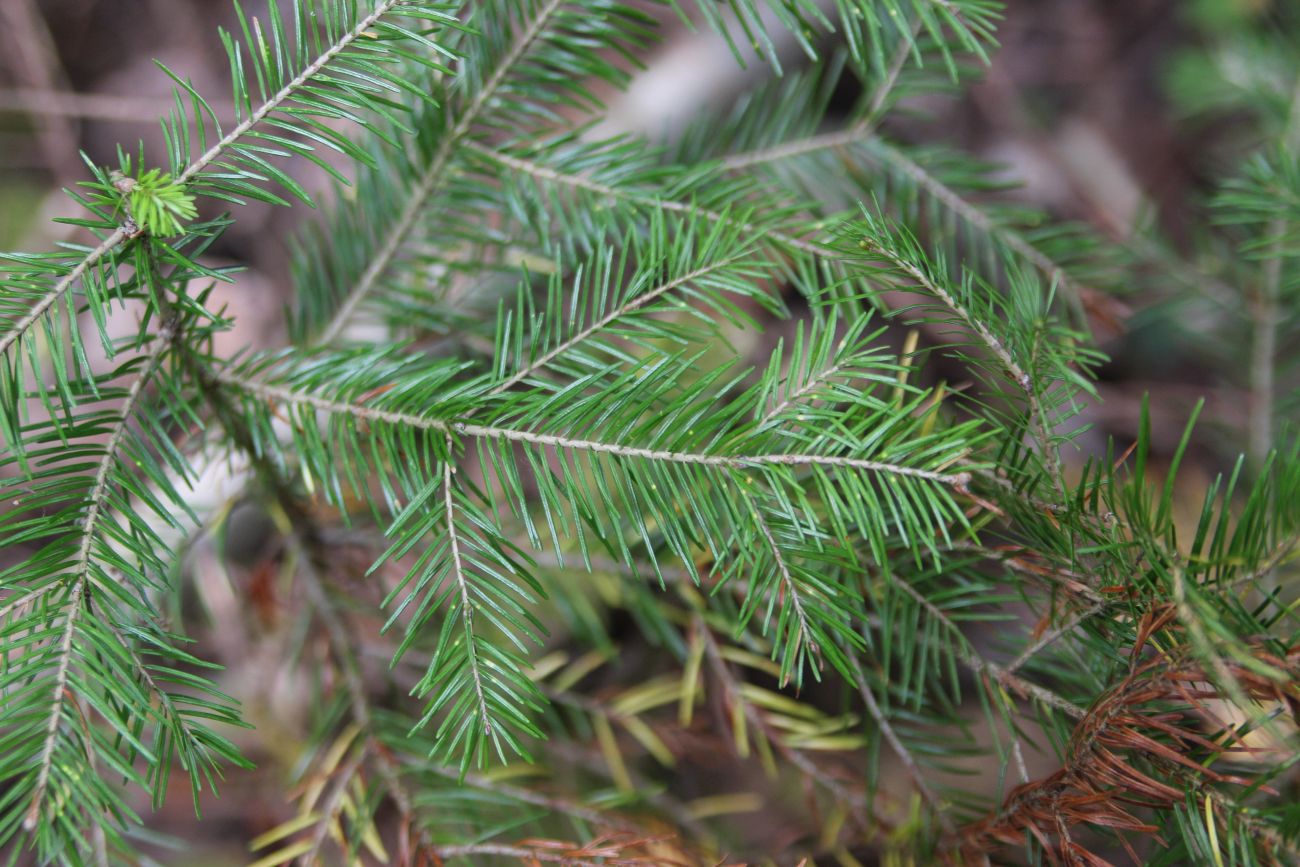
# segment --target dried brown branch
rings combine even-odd
[[[1129,673],[1090,708],[1073,733],[1064,767],[1049,776],[1013,789],[999,810],[964,827],[944,842],[943,863],[976,863],[1002,847],[1021,847],[1035,840],[1053,864],[1101,866],[1111,864],[1074,836],[1076,829],[1090,828],[1119,833],[1120,844],[1141,864],[1125,835],[1135,834],[1155,835],[1160,827],[1138,811],[1166,812],[1185,802],[1189,789],[1205,788],[1211,797],[1223,797],[1207,787],[1218,785],[1249,785],[1251,781],[1212,769],[1213,762],[1228,752],[1252,751],[1238,730],[1207,731],[1207,722],[1222,729],[1206,704],[1228,694],[1187,645],[1173,605],[1153,608],[1140,623],[1132,653],[1134,663]],[[1281,658],[1259,645],[1252,650],[1256,663],[1289,676],[1285,679],[1272,678],[1235,660],[1222,660],[1240,690],[1253,701],[1277,703],[1294,715],[1300,714],[1300,647]],[[1164,649],[1140,662],[1145,644],[1160,632]],[[1274,836],[1274,849],[1283,844]]]

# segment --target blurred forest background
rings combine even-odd
[[[1020,185],[1006,195],[1062,218],[1085,221],[1135,255],[1132,284],[1122,303],[1094,322],[1096,339],[1112,361],[1105,367],[1086,450],[1102,451],[1109,436],[1124,448],[1136,431],[1142,395],[1149,394],[1157,446],[1171,453],[1198,398],[1207,399],[1190,464],[1179,476],[1187,511],[1198,509],[1204,485],[1242,452],[1251,452],[1249,351],[1255,287],[1233,283],[1231,239],[1211,240],[1206,204],[1216,182],[1237,170],[1242,155],[1274,132],[1215,100],[1261,31],[1280,27],[1299,33],[1300,3],[1291,0],[1010,0],[991,66],[960,92],[914,99],[913,112],[891,113],[887,132],[906,142],[941,142],[1005,166],[1006,178]],[[225,57],[215,29],[236,23],[229,0],[0,0],[0,249],[44,250],[77,237],[75,228],[51,221],[78,212],[61,190],[89,176],[81,155],[100,165],[115,163],[115,147],[161,149],[157,117],[168,109],[169,80],[153,63],[157,59],[210,95],[226,92]],[[276,754],[276,732],[292,740],[301,692],[263,682],[236,689],[261,731],[257,772],[233,773],[197,825],[187,797],[175,797],[151,825],[190,844],[182,859],[159,855],[167,864],[222,865],[248,861],[248,840],[293,815],[279,794],[293,751]],[[765,71],[756,65],[741,74],[718,38],[688,31],[669,11],[657,7],[667,36],[632,89],[614,100],[610,127],[671,136],[692,111],[726,107]],[[282,308],[289,298],[288,239],[310,210],[255,207],[246,210],[210,252],[209,263],[241,262],[247,269],[215,292],[237,323],[222,339],[227,348],[281,346],[286,339]],[[262,649],[213,626],[198,638],[217,647],[216,657],[256,681]],[[303,185],[323,189],[325,177],[308,175]],[[1278,353],[1295,357],[1298,348],[1282,343]],[[259,14],[260,0],[245,0],[250,14]],[[1294,58],[1278,74],[1294,76]],[[1279,416],[1297,409],[1283,400]],[[853,92],[835,97],[849,106]]]

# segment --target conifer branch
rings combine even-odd
[[[282,476],[258,448],[244,419],[223,395],[210,370],[192,355],[186,354],[185,361],[202,387],[211,408],[225,428],[234,446],[246,454],[258,477],[274,498],[277,521],[298,567],[297,573],[304,586],[311,607],[324,625],[330,650],[342,672],[342,678],[349,697],[352,719],[367,742],[365,749],[349,763],[351,770],[343,773],[331,801],[335,805],[344,792],[345,781],[360,771],[367,755],[373,756],[378,773],[391,800],[405,819],[414,814],[411,798],[377,739],[374,716],[353,648],[355,641],[336,610],[316,563],[319,529],[294,496]],[[325,810],[326,817],[320,824],[303,864],[313,863],[328,830],[334,809],[332,805]],[[420,829],[421,838],[427,844],[427,832]]]
[[[791,573],[784,554],[769,525],[749,492],[740,487],[741,494],[745,501],[775,564],[780,581],[780,589],[776,594],[776,601],[788,598],[798,624],[793,638],[785,652],[797,660],[805,648],[821,667],[821,650],[816,642],[801,589]]]
[[[1086,621],[1110,607],[1109,602],[1103,601],[1092,605],[1071,616],[1063,623],[1045,633],[1036,641],[1029,645],[1010,663],[1006,666],[1005,671],[1013,674],[1044,650],[1062,637],[1073,631]]]
[[[370,13],[365,16],[333,45],[328,48],[246,118],[234,127],[204,153],[186,167],[176,178],[177,183],[183,185],[196,178],[202,171],[215,162],[233,145],[300,91],[304,86],[322,72],[328,64],[366,34],[379,21],[395,8],[408,0],[381,0]]]
[[[131,384],[119,413],[119,417],[104,448],[86,503],[88,507],[81,524],[80,540],[72,569],[66,580],[70,590],[70,604],[63,616],[64,621],[59,643],[53,689],[50,696],[50,711],[46,720],[37,773],[28,811],[24,820],[24,829],[30,832],[35,829],[50,781],[55,749],[65,704],[76,697],[67,694],[76,628],[87,604],[91,583],[92,547],[105,513],[104,504],[113,483],[111,476],[140,400],[177,336],[180,321],[173,319],[164,325],[146,359],[144,368]]]
[[[174,183],[182,187],[194,180],[207,168],[223,156],[227,150],[295,95],[309,82],[321,73],[325,67],[397,6],[408,0],[381,0],[375,9],[339,40],[323,52],[296,76],[179,173]],[[58,280],[0,340],[0,357],[16,342],[92,268],[134,236],[132,226],[120,226],[102,240],[100,244],[84,256],[71,270]]]
[[[848,654],[857,690],[871,717],[878,727],[882,736],[901,763],[916,789],[946,833],[955,833],[956,827],[943,808],[943,804],[927,782],[914,756],[902,741],[877,701],[867,681],[859,660],[853,654]]]
[[[831,260],[839,257],[829,248],[784,232],[771,230],[717,211],[701,207],[691,203],[662,198],[654,189],[611,186],[584,176],[559,171],[544,165],[508,154],[476,142],[466,142],[464,147],[488,160],[518,173],[540,180],[569,187],[648,209],[703,218],[712,223],[733,225],[745,232],[760,232],[768,239],[782,246],[821,258]]]
[[[1105,297],[1094,288],[1076,282],[1065,269],[1029,242],[1017,231],[990,218],[984,210],[961,195],[917,163],[896,147],[876,135],[866,142],[865,152],[882,163],[903,173],[929,194],[967,222],[994,238],[1037,268],[1045,278],[1081,300],[1094,306]]]
[[[451,576],[456,583],[460,598],[459,615],[463,629],[468,663],[480,719],[482,720],[485,734],[490,737],[493,733],[492,718],[484,695],[483,678],[478,658],[473,620],[474,605],[471,599],[461,555],[459,534],[457,529],[452,480],[454,469],[450,456],[453,452],[452,442],[448,436],[447,451],[449,457],[443,464],[443,478],[442,485],[448,541],[452,563]]]
[[[61,583],[48,583],[32,592],[24,594],[14,592],[0,607],[0,623],[28,608],[55,591],[62,588]]]
[[[964,666],[977,675],[988,675],[995,681],[1023,695],[1031,697],[1075,719],[1081,719],[1085,714],[1084,709],[1046,688],[1026,680],[1007,669],[984,658],[971,647],[963,632],[949,616],[907,581],[895,580],[889,586],[898,588],[913,599],[932,617],[954,636],[957,642],[953,649],[955,656]]]
[[[99,245],[88,253],[38,301],[29,310],[0,340],[0,356],[4,355],[51,307],[59,301],[72,285],[79,280],[106,255],[124,242],[129,236],[127,229],[120,227],[104,238]]]
[[[737,153],[724,158],[721,162],[722,169],[737,172],[790,159],[812,153],[845,147],[871,137],[874,133],[856,126],[843,130],[818,134],[799,140],[787,142],[753,151]]]
[[[873,164],[886,174],[893,173],[903,178],[964,223],[1032,266],[1066,299],[1071,308],[1086,311],[1099,321],[1117,328],[1130,311],[1123,303],[1104,291],[1077,278],[1071,266],[1064,265],[1033,243],[1009,221],[998,219],[992,212],[946,182],[877,132],[878,108],[883,94],[878,92],[869,110],[852,126],[838,131],[818,134],[751,151],[732,154],[721,161],[725,171],[741,174],[786,161],[833,151],[839,151],[846,166],[851,166],[850,153]],[[891,83],[888,77],[881,86]]]
[[[544,31],[552,18],[567,0],[548,0],[517,39],[482,87],[458,116],[455,125],[443,139],[428,166],[421,175],[406,205],[394,223],[355,286],[347,292],[343,303],[314,343],[318,345],[328,345],[337,339],[362,303],[389,269],[424,212],[428,202],[444,182],[448,165],[459,147],[472,145],[465,139],[492,98],[515,66]]]
[[[1144,411],[1133,449],[1093,455],[1070,486],[1062,463],[1101,363],[1080,314],[1117,326],[1121,308],[1092,287],[1116,285],[1125,243],[1029,220],[985,191],[998,181],[979,161],[892,142],[879,131],[900,91],[926,88],[906,67],[939,59],[956,84],[967,60],[988,60],[997,0],[844,0],[833,9],[775,0],[691,0],[734,49],[740,32],[776,67],[772,26],[824,61],[660,147],[635,134],[594,141],[606,93],[626,86],[653,37],[655,18],[627,0],[478,0],[456,11],[436,0],[273,0],[221,39],[233,73],[233,119],[173,73],[175,104],[164,119],[165,165],[94,166],[76,198],[91,240],[48,254],[1,253],[0,333],[0,546],[18,558],[0,570],[1,671],[0,847],[57,866],[131,858],[137,788],[160,804],[179,770],[196,796],[245,760],[219,727],[241,725],[235,702],[197,671],[212,664],[181,649],[160,595],[189,527],[239,528],[198,514],[219,506],[197,485],[188,437],[237,456],[266,506],[295,595],[293,634],[323,641],[326,702],[310,708],[307,783],[297,816],[264,837],[266,864],[381,851],[396,839],[398,860],[501,860],[649,867],[722,851],[710,817],[749,806],[758,791],[686,803],[687,759],[733,742],[735,759],[803,784],[814,828],[764,856],[780,860],[874,850],[899,858],[987,864],[1003,845],[1030,846],[1030,858],[1100,864],[1076,824],[1173,840],[1168,861],[1229,858],[1257,867],[1296,849],[1266,784],[1295,762],[1282,743],[1300,704],[1284,580],[1294,571],[1300,444],[1278,443],[1299,195],[1300,89],[1275,74],[1296,56],[1280,39],[1272,79],[1230,106],[1258,116],[1285,153],[1262,153],[1222,190],[1206,236],[1234,244],[1246,266],[1222,271],[1249,286],[1247,458],[1209,486],[1194,531],[1186,534],[1173,473],[1188,452],[1191,426],[1169,461]],[[208,309],[225,268],[204,263],[230,218],[199,219],[192,200],[313,204],[315,169],[348,184],[330,151],[362,167],[335,211],[296,247],[293,346],[215,359],[230,314]],[[963,808],[989,789],[940,785],[933,769],[991,739],[1002,771],[1024,782],[985,818],[964,824]],[[813,40],[833,28],[865,79],[846,130],[822,132],[846,65]],[[1033,713],[1066,744],[1058,773],[1031,780],[1018,723]],[[962,370],[925,368],[930,353],[898,352],[871,309],[903,315]],[[876,812],[877,757],[901,771],[914,811],[898,825]],[[348,342],[349,324],[371,308],[411,341]],[[372,559],[366,582],[335,581],[327,562],[335,544]],[[1249,790],[1212,763],[1268,751]],[[978,701],[986,728],[953,745],[949,728]],[[142,309],[135,337],[112,338],[122,303]],[[514,775],[537,743],[552,775]],[[1028,599],[1042,620],[1027,625],[1001,607]],[[104,371],[91,338],[132,360]],[[846,216],[837,208],[881,193],[886,206]],[[646,832],[663,824],[682,836],[680,848]],[[1153,460],[1171,468],[1162,489],[1145,470]],[[799,690],[806,664],[827,688]],[[366,672],[378,658],[392,664],[376,685]]]
[[[1098,605],[1106,605],[1112,601],[1092,587],[1092,580],[1088,575],[1058,567],[1050,567],[1027,559],[1028,551],[1018,548],[1007,550],[994,550],[977,544],[961,541],[952,546],[954,550],[973,552],[1004,565],[1016,573],[1043,583],[1053,590],[1064,589],[1070,596]],[[1034,500],[1030,503],[1037,509],[1049,512],[1063,507],[1053,507],[1041,501]]]
[[[1202,734],[1206,702],[1227,697],[1206,668],[1192,661],[1172,622],[1178,616],[1171,606],[1161,604],[1146,612],[1137,626],[1137,643],[1131,648],[1132,668],[1076,720],[1063,767],[1049,776],[1013,789],[998,810],[942,841],[941,864],[969,863],[971,855],[988,853],[1000,845],[1015,845],[1032,838],[1055,856],[1103,863],[1070,837],[1071,826],[1087,824],[1112,831],[1151,834],[1159,828],[1129,812],[1133,803],[1164,812],[1185,803],[1190,789],[1215,801],[1224,797],[1209,784],[1250,785],[1250,781],[1213,770],[1210,765],[1227,751],[1243,747],[1241,732],[1231,730],[1212,741]],[[1232,663],[1231,681],[1238,680],[1249,701],[1278,702],[1293,711],[1300,706],[1292,660],[1281,660],[1260,648],[1250,648],[1251,660]],[[1166,634],[1160,653],[1141,664],[1138,656],[1146,639],[1163,630]],[[1282,682],[1257,672],[1251,662],[1292,675]],[[1281,841],[1277,835],[1265,836],[1273,846]],[[1209,754],[1204,758],[1190,756],[1194,750]]]
[[[885,75],[873,90],[871,99],[866,110],[860,119],[854,125],[855,130],[864,133],[875,127],[881,111],[890,95],[893,91],[905,66],[915,47],[915,41],[920,35],[925,24],[919,16],[912,24],[909,38],[900,41],[888,65]]]
[[[555,359],[628,314],[640,309],[660,297],[709,275],[723,270],[740,260],[741,256],[732,256],[711,263],[682,276],[666,282],[633,297],[624,303],[613,308],[605,315],[556,345],[539,357],[531,360],[518,371],[493,388],[492,394],[504,392],[528,378]]]
[[[1033,383],[1031,377],[1013,357],[999,338],[993,334],[988,325],[978,318],[947,289],[931,276],[899,253],[874,239],[864,237],[860,242],[863,247],[878,256],[911,279],[917,287],[936,298],[970,330],[999,362],[1013,381],[1028,392],[1032,392]]]
[[[792,407],[798,404],[806,397],[825,385],[844,368],[838,363],[819,371],[816,375],[792,392],[786,395],[782,400],[765,411],[761,420],[762,425],[770,423],[778,416]]]
[[[991,218],[986,211],[935,176],[902,151],[879,136],[870,122],[873,110],[860,122],[844,130],[821,134],[746,153],[738,153],[724,159],[721,166],[728,171],[744,171],[811,154],[857,146],[857,152],[884,168],[898,171],[960,218],[1030,263],[1045,277],[1091,310],[1106,310],[1114,307],[1116,303],[1096,289],[1074,279],[1066,269],[1032,244],[1013,228]]]
[[[584,439],[425,417],[367,407],[358,404],[327,399],[250,379],[228,372],[216,374],[218,381],[264,399],[310,407],[330,413],[342,414],[365,420],[471,437],[516,442],[567,450],[585,451],[619,457],[724,468],[743,469],[767,466],[816,466],[858,470],[921,479],[964,491],[972,477],[970,472],[947,473],[845,456],[791,453],[735,455],[669,451],[623,445],[618,443]]]
[[[919,288],[936,298],[970,330],[1000,363],[1012,381],[1024,391],[1029,405],[1029,416],[1047,468],[1047,473],[1059,497],[1064,496],[1059,454],[1051,439],[1049,428],[1049,418],[1039,396],[1038,385],[1026,370],[1015,359],[1005,345],[992,331],[988,324],[976,316],[936,279],[898,252],[872,238],[863,237],[859,244],[874,253],[914,281]]]

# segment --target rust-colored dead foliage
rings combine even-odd
[[[1212,677],[1187,646],[1173,605],[1155,607],[1139,625],[1129,673],[1090,708],[1074,730],[1065,766],[1051,775],[1013,789],[998,811],[963,827],[948,839],[942,860],[948,864],[981,864],[1002,847],[1022,848],[1031,838],[1038,842],[1050,863],[1072,867],[1105,867],[1112,864],[1078,839],[1080,828],[1113,830],[1135,864],[1144,863],[1124,835],[1134,833],[1153,835],[1158,831],[1148,811],[1168,810],[1184,802],[1189,786],[1248,785],[1252,781],[1211,769],[1212,762],[1231,752],[1240,756],[1257,750],[1244,742],[1243,733],[1218,719],[1212,705],[1229,700],[1225,690],[1215,685],[1214,678],[1229,674],[1247,699],[1281,706],[1294,719],[1300,718],[1300,646],[1280,656],[1259,644],[1251,649],[1256,662],[1287,677],[1271,677],[1230,659],[1221,660]],[[1144,651],[1158,632],[1160,649]]]

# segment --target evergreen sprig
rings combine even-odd
[[[94,239],[49,254],[0,254],[1,547],[16,554],[0,575],[0,848],[45,864],[139,863],[140,790],[156,809],[181,771],[196,803],[225,774],[250,767],[233,736],[241,711],[175,596],[187,573],[179,556],[192,539],[222,532],[223,515],[191,509],[191,489],[212,464],[237,463],[273,525],[296,600],[294,634],[326,647],[299,755],[294,817],[251,843],[262,866],[327,857],[443,863],[493,857],[579,863],[714,863],[743,844],[712,818],[754,808],[745,792],[686,801],[667,781],[684,766],[729,754],[809,793],[808,830],[779,857],[965,864],[1018,847],[1032,862],[1104,863],[1105,852],[1148,845],[1153,858],[1275,864],[1300,850],[1288,769],[1296,762],[1294,583],[1300,550],[1300,439],[1279,421],[1295,376],[1279,350],[1294,332],[1300,189],[1294,151],[1300,100],[1279,100],[1270,69],[1295,53],[1265,52],[1245,89],[1208,95],[1198,108],[1248,103],[1268,139],[1214,199],[1213,226],[1243,251],[1234,271],[1253,277],[1250,454],[1210,486],[1190,523],[1176,509],[1175,480],[1193,442],[1190,423],[1160,478],[1147,414],[1135,441],[1080,461],[1073,448],[1098,397],[1090,325],[1118,326],[1135,253],[999,200],[994,168],[957,152],[903,142],[889,130],[889,111],[908,94],[958,88],[989,57],[1001,6],[984,0],[838,0],[833,10],[809,3],[666,4],[781,72],[783,31],[811,60],[669,144],[597,132],[608,95],[626,87],[657,36],[654,10],[613,0],[272,0],[263,19],[237,8],[237,32],[223,34],[237,116],[224,125],[198,90],[178,77],[162,155],[122,156],[72,194],[87,213],[70,221]],[[212,337],[229,326],[206,288],[233,276],[203,262],[231,219],[210,209],[253,201],[326,207],[295,244],[292,344],[277,350],[219,357]],[[1034,748],[1060,756],[1057,773],[1031,781],[1024,754]],[[973,760],[996,765],[996,787],[960,785]],[[832,93],[851,85],[863,96],[829,129]],[[108,324],[129,302],[142,312],[130,335],[113,339]],[[308,191],[299,173],[314,165],[338,186]],[[86,343],[97,338],[111,366],[94,365]],[[369,570],[336,553],[362,548]]]

